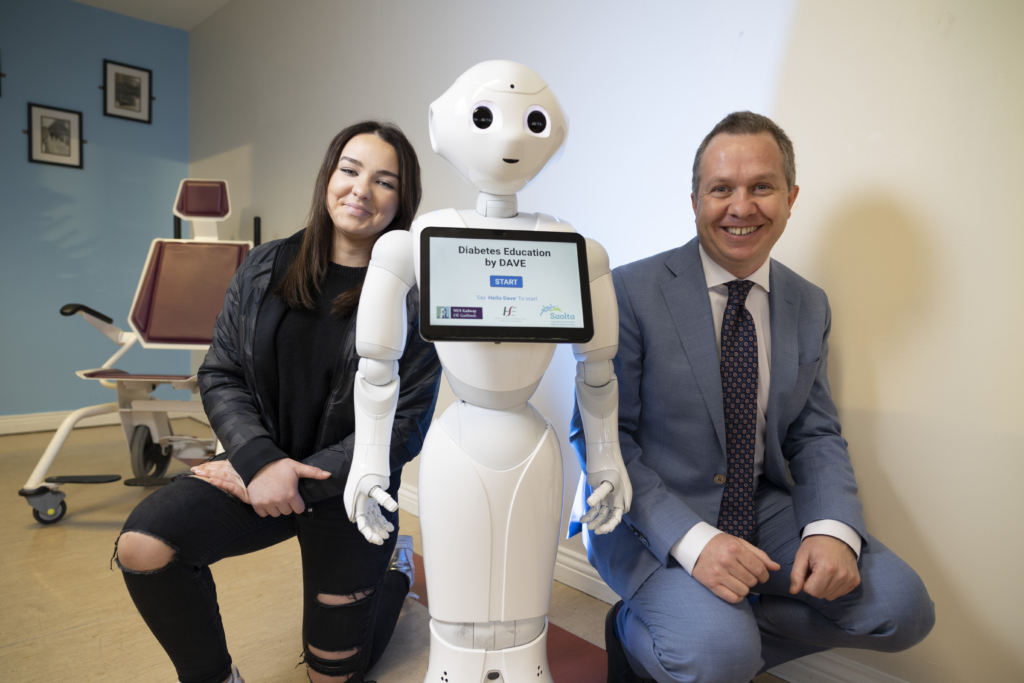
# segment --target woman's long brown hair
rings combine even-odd
[[[374,134],[392,146],[398,158],[399,170],[399,204],[394,218],[381,234],[394,230],[409,230],[421,200],[422,192],[418,159],[414,149],[402,131],[396,125],[369,120],[357,123],[346,128],[336,135],[327,150],[314,187],[312,204],[307,221],[307,227],[299,251],[275,292],[292,308],[315,309],[315,298],[323,286],[331,256],[335,226],[326,204],[327,188],[345,146],[354,137],[364,134]],[[350,315],[357,308],[362,288],[362,281],[358,286],[337,296],[332,304],[332,315],[339,318]]]

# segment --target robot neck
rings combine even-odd
[[[511,218],[516,216],[518,212],[517,205],[517,195],[513,194],[509,195],[496,195],[483,192],[479,192],[475,210],[482,216],[494,218]]]

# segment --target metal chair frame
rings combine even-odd
[[[161,269],[168,245],[186,244],[202,249],[201,242],[233,247],[238,251],[238,265],[253,243],[248,241],[221,241],[217,239],[217,223],[231,214],[226,181],[185,179],[179,186],[174,209],[176,219],[192,220],[194,239],[155,239],[151,244],[135,294],[129,316],[130,332],[116,327],[110,317],[82,304],[68,304],[60,309],[63,316],[79,315],[120,347],[100,368],[76,371],[77,376],[116,390],[116,401],[81,408],[72,412],[63,420],[19,494],[26,499],[36,520],[46,525],[60,520],[66,512],[65,493],[59,488],[65,483],[107,483],[119,480],[121,475],[95,475],[47,478],[47,473],[76,425],[86,417],[117,412],[129,448],[134,479],[124,482],[130,485],[154,485],[170,481],[163,478],[172,457],[191,464],[204,460],[218,450],[216,435],[209,439],[173,435],[168,413],[203,415],[203,405],[196,401],[155,399],[152,393],[163,384],[197,393],[197,376],[179,375],[131,374],[114,368],[115,364],[137,343],[152,349],[206,350],[212,338],[212,323],[206,336],[187,339],[158,338],[150,333]],[[139,325],[142,308],[147,323]],[[184,253],[179,246],[176,253],[180,259]],[[231,252],[220,252],[222,262],[225,255]],[[221,292],[216,311],[224,296]]]

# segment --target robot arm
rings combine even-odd
[[[606,250],[598,243],[587,238],[588,262],[595,333],[593,339],[586,344],[572,346],[577,361],[576,394],[586,440],[587,482],[594,492],[586,501],[590,509],[581,519],[596,534],[612,532],[631,505],[632,489],[620,451],[618,432],[618,385],[612,362],[618,348],[618,308]]]
[[[393,528],[379,512],[378,504],[393,512],[398,504],[387,492],[390,481],[389,459],[391,435],[399,394],[398,362],[404,351],[407,329],[406,295],[415,283],[412,235],[405,231],[394,231],[381,236],[375,244],[361,294],[356,323],[356,351],[361,357],[354,385],[355,438],[352,462],[344,493],[344,503],[349,516],[369,542],[380,545]]]

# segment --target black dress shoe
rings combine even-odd
[[[611,607],[606,617],[605,628],[605,637],[607,657],[607,683],[642,683],[649,679],[642,679],[631,669],[622,646],[615,633],[615,621],[619,610],[624,605],[621,600]]]

